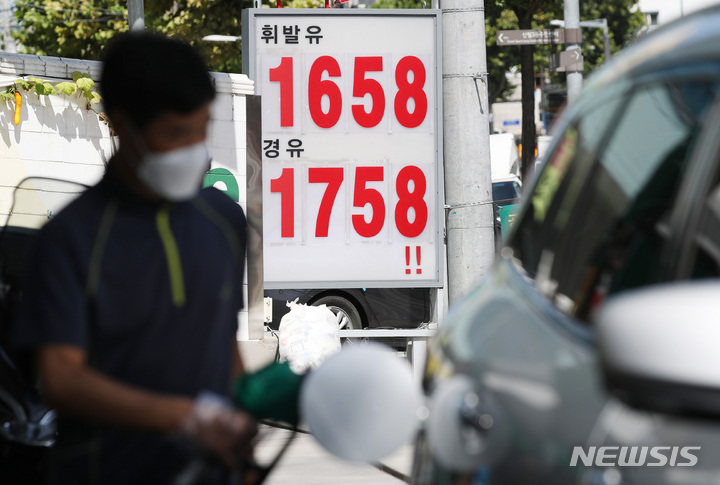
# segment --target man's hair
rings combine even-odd
[[[120,35],[113,39],[104,53],[100,85],[105,111],[110,114],[115,111],[123,111],[140,130],[161,114],[171,112],[186,114],[196,110],[215,97],[214,86],[206,65],[201,57],[193,47],[184,42],[148,32],[128,32]]]

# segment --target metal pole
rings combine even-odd
[[[144,0],[128,0],[128,23],[130,30],[138,30],[140,31],[145,29],[144,14]]]
[[[604,44],[605,62],[609,60],[611,56],[611,52],[609,38],[607,18],[602,19],[603,25],[604,40]]]
[[[443,38],[443,100],[444,146],[448,288],[448,298],[450,305],[465,296],[488,269],[494,258],[494,239],[489,142],[489,114],[484,8],[483,0],[442,0]]]
[[[578,0],[565,0],[564,5],[564,13],[565,29],[571,29],[580,28],[580,21],[579,4]],[[567,86],[567,99],[569,105],[577,98],[582,88],[583,78],[582,72],[568,72],[566,80]],[[570,51],[573,49],[581,49],[581,44],[566,44],[566,51]]]

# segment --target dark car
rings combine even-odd
[[[289,310],[286,303],[296,301],[300,303],[319,306],[324,304],[340,317],[339,324],[341,329],[384,328],[416,328],[422,323],[428,322],[430,318],[430,288],[361,288],[357,289],[307,289],[265,290],[264,296],[272,298],[272,321],[269,326],[277,331],[281,319]]]
[[[494,180],[492,183],[492,187],[493,201],[499,205],[506,205],[510,203],[517,203],[519,198],[521,197],[522,191],[521,183],[517,177],[508,177],[507,180]]]
[[[522,186],[520,180],[517,176],[513,175],[493,180],[491,185],[492,189],[494,218],[494,227],[496,247],[501,247],[504,235],[508,233],[512,225],[512,222],[516,215],[518,205],[522,194]]]
[[[720,5],[681,19],[647,34],[593,75],[555,125],[552,145],[532,182],[525,185],[520,209],[508,241],[490,270],[466,297],[451,307],[429,347],[424,383],[429,412],[416,443],[412,482],[416,484],[665,484],[718,483],[720,447],[720,360],[718,356],[720,275]]]
[[[31,355],[12,348],[9,344],[11,329],[17,304],[22,298],[21,287],[23,271],[33,241],[42,225],[87,187],[81,184],[39,177],[31,177],[23,180],[13,191],[13,202],[4,226],[0,230],[0,475],[4,483],[15,483],[34,484],[45,483],[49,448],[54,444],[56,436],[56,412],[48,407],[42,401]]]

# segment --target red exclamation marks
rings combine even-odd
[[[406,267],[405,274],[412,274],[412,271],[410,267],[411,261],[411,247],[406,245],[405,250],[405,257]],[[417,265],[416,274],[422,274],[422,269],[420,268],[421,264],[421,246],[416,246],[415,250],[416,262]]]

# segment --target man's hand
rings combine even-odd
[[[257,426],[254,420],[247,414],[237,411],[223,398],[211,393],[201,393],[196,400],[192,411],[183,424],[181,429],[184,434],[197,443],[204,449],[219,457],[224,463],[230,467],[236,466],[241,458],[250,456],[252,449],[252,439],[257,435]]]
[[[84,350],[66,345],[49,345],[40,349],[39,362],[44,394],[48,402],[59,411],[86,420],[135,429],[153,430],[163,432],[176,432],[180,430],[204,449],[217,456],[230,466],[236,466],[239,459],[249,457],[252,449],[251,443],[257,432],[256,424],[249,415],[235,410],[228,400],[214,394],[202,394],[194,400],[185,396],[162,394],[136,388],[119,382],[89,367]]]

